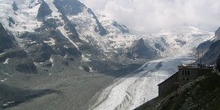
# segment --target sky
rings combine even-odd
[[[78,0],[80,1],[90,8],[95,12],[100,12],[115,20],[121,24],[126,25],[132,32],[137,33],[155,33],[162,29],[167,28],[178,26],[194,26],[200,29],[208,31],[215,31],[220,25],[220,0]]]

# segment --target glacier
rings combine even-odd
[[[157,86],[159,83],[163,81],[174,73],[177,72],[177,65],[191,63],[196,60],[195,59],[195,58],[184,56],[180,57],[170,58],[161,59],[150,61],[145,64],[141,67],[139,71],[142,70],[141,72],[131,74],[125,77],[117,79],[114,83],[102,91],[100,97],[96,103],[95,103],[91,109],[94,110],[131,110],[152,99],[158,95],[158,91]]]
[[[90,109],[93,110],[131,110],[154,98],[158,95],[158,89],[157,85],[178,71],[177,67],[178,65],[187,64],[193,63],[197,59],[194,51],[197,46],[201,43],[208,40],[213,40],[215,34],[211,33],[202,31],[194,27],[190,26],[191,27],[181,27],[173,29],[163,30],[156,34],[147,36],[141,36],[152,45],[158,43],[162,45],[165,49],[165,51],[161,53],[161,58],[146,62],[142,67],[128,75],[124,77],[116,79],[113,84],[101,91],[100,90],[100,94],[97,94],[99,98],[97,100],[94,104],[91,104]]]

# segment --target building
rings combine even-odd
[[[178,69],[179,71],[164,81],[162,83],[158,84],[159,92],[159,96],[166,95],[166,94],[171,92],[175,90],[179,87],[182,86],[187,83],[199,77],[200,76],[201,76],[212,71],[214,66],[198,65],[187,65],[183,66],[178,66]]]
[[[189,65],[187,66],[178,66],[179,71],[178,72],[178,85],[181,86],[191,81],[192,80],[193,80],[199,77],[200,76],[201,76],[207,73],[212,71],[213,70],[213,66],[197,65]]]
[[[158,85],[159,89],[159,96],[164,95],[171,92],[172,91],[177,89],[178,87],[178,72],[176,73],[167,79],[163,82]]]

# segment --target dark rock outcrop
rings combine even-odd
[[[217,60],[220,54],[219,50],[220,50],[220,27],[215,33],[216,39],[213,41],[208,41],[201,44],[197,47],[197,52],[198,50],[200,54],[205,54],[196,62],[200,62],[204,64],[209,64],[214,65],[216,64],[216,60]],[[209,46],[209,47],[207,52],[207,48],[206,50],[207,46]]]
[[[218,70],[220,71],[220,54],[218,58],[217,57],[216,65]]]
[[[33,73],[37,73],[37,71],[36,67],[32,61],[29,58],[27,54],[27,53],[14,43],[15,42],[14,38],[10,35],[8,33],[0,23],[0,53],[3,53],[0,56],[0,68],[1,66],[1,62],[4,66],[4,68],[8,68],[9,71],[14,70],[24,73],[29,73],[27,74]]]
[[[4,28],[1,23],[0,25],[0,53],[4,52],[5,49],[9,49],[15,47],[14,43],[11,41],[14,40],[8,33]]]
[[[65,15],[76,15],[82,12],[83,12],[83,10],[85,7],[86,6],[77,0],[55,0],[54,3],[58,9],[61,9],[59,10],[63,12],[60,12]]]
[[[14,1],[12,5],[14,11],[17,11],[18,9],[17,5]]]
[[[46,4],[43,0],[38,10],[37,18],[39,19],[43,19],[47,16],[51,14],[52,12],[48,5],[47,6],[47,2]]]
[[[50,59],[51,56],[54,52],[52,48],[46,44],[44,43],[38,43],[40,44],[33,45],[29,47],[28,48],[28,52],[30,56],[33,60],[33,61],[38,62],[43,62],[49,59]]]
[[[112,25],[116,27],[123,33],[129,33],[129,30],[125,25],[121,25],[114,21]]]
[[[149,44],[145,43],[143,39],[139,39],[138,41],[134,42],[130,49],[129,50],[128,54],[127,52],[127,57],[133,59],[137,58],[150,59],[157,57],[157,51],[150,46]]]

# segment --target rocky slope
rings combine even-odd
[[[0,69],[1,73],[5,74],[7,77],[7,75],[10,76],[10,74],[14,74],[15,71],[23,73],[31,74],[32,73],[36,74],[37,72],[36,66],[35,66],[33,62],[28,56],[26,52],[19,47],[16,43],[14,38],[5,30],[1,24],[0,25]]]
[[[219,96],[220,88],[220,76],[215,73],[209,73],[204,76],[200,77],[192,82],[191,82],[187,84],[175,91],[165,96],[159,97],[156,98],[152,100],[137,108],[136,110],[184,110],[188,109],[193,110],[203,110],[201,109],[210,110],[216,110],[220,109],[219,102],[220,104],[220,94]]]
[[[200,57],[202,57],[196,62],[202,62],[200,63],[207,64],[216,65],[216,61],[218,58],[220,54],[219,52],[220,46],[220,39],[219,41],[220,35],[220,27],[215,33],[215,38],[209,41],[205,42],[201,44],[197,47],[197,50],[201,52],[198,53],[200,53]],[[202,50],[204,51],[201,51]]]
[[[156,49],[152,48],[149,44],[145,43],[143,39],[142,38],[133,43],[129,50],[128,54],[127,52],[127,57],[132,59],[139,58],[148,59],[152,59],[156,57],[157,56],[157,52]]]

